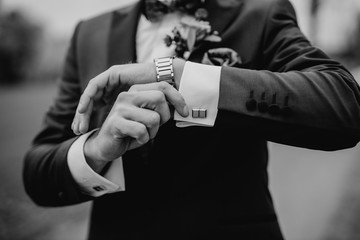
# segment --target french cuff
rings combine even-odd
[[[175,111],[174,118],[177,121],[176,126],[180,127],[195,126],[205,126],[210,127],[214,126],[218,110],[219,93],[220,83],[221,67],[195,63],[187,61],[185,64],[179,87],[179,91],[184,98],[186,103],[190,111],[189,117],[184,118]]]
[[[95,172],[87,163],[84,154],[84,145],[87,139],[96,129],[79,137],[71,146],[68,152],[67,159],[68,165],[71,173],[75,181],[78,185],[81,191],[85,194],[89,195],[93,197],[98,197],[106,194],[125,190],[125,185],[123,169],[122,159],[121,157],[117,159],[112,162],[104,177]]]

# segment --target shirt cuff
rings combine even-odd
[[[95,172],[87,163],[85,158],[83,149],[85,143],[87,139],[95,130],[94,130],[79,137],[71,146],[68,152],[67,159],[68,165],[71,173],[75,181],[78,185],[80,189],[83,193],[94,197],[98,197],[106,194],[125,190],[125,185],[123,169],[122,159],[121,157],[117,159],[112,162],[104,177]]]
[[[184,118],[175,111],[174,118],[177,121],[176,126],[180,127],[195,126],[206,126],[210,127],[214,126],[218,110],[219,93],[220,83],[221,67],[196,63],[187,61],[185,64],[179,87],[179,91],[184,98],[186,103],[190,111],[189,117]],[[202,110],[202,114],[198,112]]]

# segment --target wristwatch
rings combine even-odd
[[[156,72],[157,82],[165,81],[172,85],[173,86],[175,86],[174,74],[173,67],[173,61],[174,57],[165,57],[161,58],[158,58],[154,59],[154,61]]]

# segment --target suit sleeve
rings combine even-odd
[[[67,54],[62,76],[59,82],[57,97],[52,105],[44,117],[42,129],[35,138],[30,149],[25,156],[23,171],[23,179],[26,191],[36,204],[47,206],[60,206],[74,204],[91,199],[80,192],[70,172],[67,162],[67,154],[70,147],[76,138],[71,129],[71,124],[80,96],[80,86],[77,72],[76,55],[76,37],[80,23],[76,28]]]
[[[270,141],[300,147],[322,150],[334,150],[352,147],[356,145],[360,138],[360,96],[359,87],[351,74],[340,64],[330,58],[320,50],[310,44],[298,27],[294,10],[288,0],[277,0],[272,3],[267,11],[266,24],[263,30],[262,42],[260,47],[261,57],[261,63],[257,70],[223,67],[220,82],[219,113],[216,124],[226,124],[233,127],[241,127],[252,130],[253,134]]]

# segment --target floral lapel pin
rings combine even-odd
[[[222,40],[218,32],[212,29],[210,22],[206,20],[208,16],[208,12],[205,8],[201,7],[195,11],[193,16],[190,15],[183,17],[178,26],[174,27],[171,34],[165,36],[164,41],[167,47],[175,45],[175,50],[176,56],[187,60],[194,49],[204,42],[220,43]],[[239,66],[242,62],[240,57],[233,49],[227,48],[218,48],[209,50],[203,55],[202,63],[211,65],[224,66]]]

